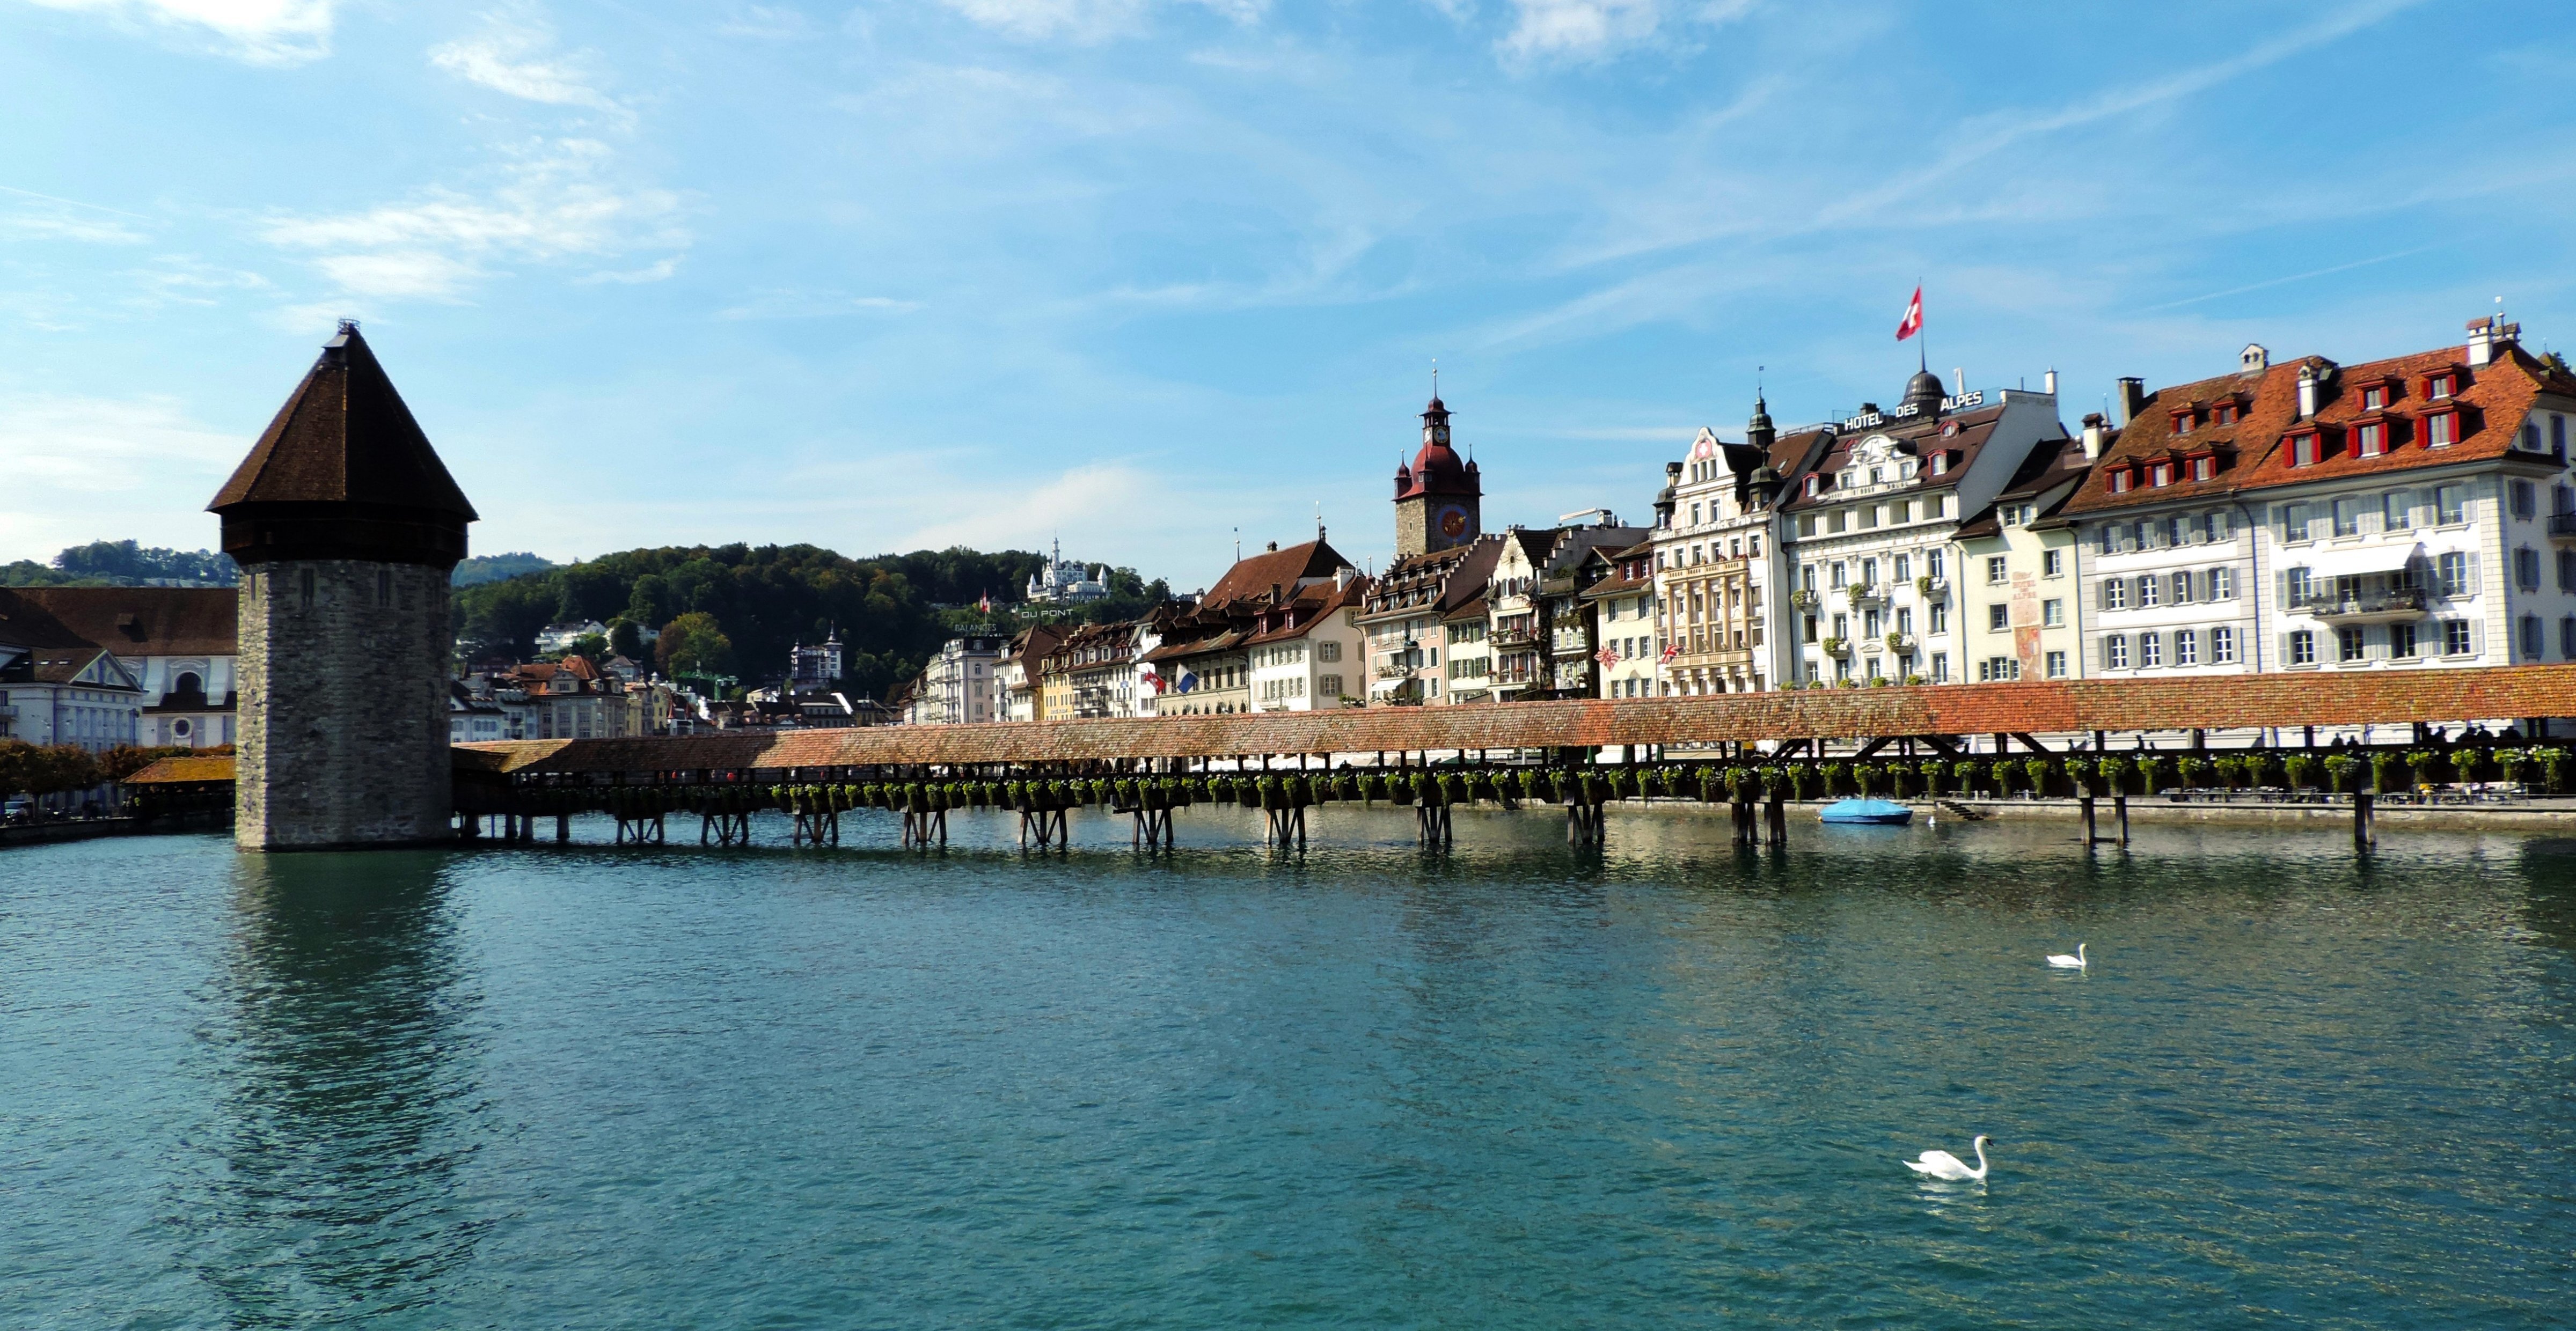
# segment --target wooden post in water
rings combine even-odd
[[[2088,793],[2081,796],[2079,802],[2082,840],[2089,853],[2097,843],[2096,805],[2094,796]]]
[[[2366,853],[2375,848],[2375,797],[2371,791],[2356,791],[2354,798],[2354,835],[2356,851]]]
[[[2129,843],[2129,827],[2127,798],[2125,793],[2115,793],[2114,800],[2118,839],[2118,844],[2125,849]]]

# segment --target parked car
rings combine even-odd
[[[0,822],[13,822],[25,820],[32,816],[33,806],[30,798],[23,796],[12,796],[0,802]]]

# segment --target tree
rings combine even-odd
[[[640,627],[635,621],[622,617],[609,622],[608,646],[612,653],[639,660],[644,654]]]
[[[657,644],[656,658],[664,673],[676,677],[680,675],[722,675],[735,673],[733,644],[713,615],[702,612],[691,612],[680,616],[664,626]]]

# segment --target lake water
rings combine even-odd
[[[901,853],[885,815],[853,815],[839,851],[538,849],[255,857],[208,836],[98,842],[0,853],[0,1327],[1613,1327],[2564,1327],[2576,1289],[2576,842],[2390,832],[2365,864],[2345,835],[2143,829],[2132,851],[2088,861],[2059,828],[1986,825],[1831,831],[1800,823],[1785,856],[1732,852],[1723,819],[1614,812],[1607,851],[1578,854],[1545,815],[1460,814],[1451,855],[1424,857],[1405,814],[1323,809],[1302,861],[1258,850],[1258,814],[1187,811],[1177,857],[1140,861],[1117,823],[1078,815],[1071,855],[1023,858],[1003,821],[958,813],[945,856]],[[1926,1185],[1898,1161],[1985,1132],[1999,1141],[1988,1185]],[[2050,972],[2041,958],[2089,942],[2090,974]]]

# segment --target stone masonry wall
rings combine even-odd
[[[245,570],[239,617],[239,731],[236,794],[236,841],[250,849],[311,849],[442,841],[449,836],[452,795],[447,709],[450,643],[448,574],[434,567],[345,560],[262,563]]]

